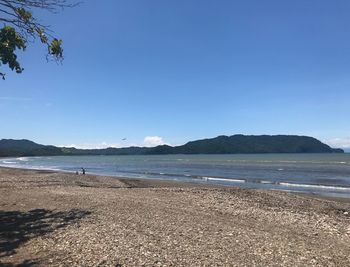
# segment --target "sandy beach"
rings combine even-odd
[[[340,201],[282,192],[206,186],[172,182],[122,179],[89,175],[79,175],[55,172],[0,168],[0,266],[350,266],[350,205],[348,201]]]

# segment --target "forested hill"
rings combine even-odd
[[[58,155],[62,155],[62,149],[58,147],[41,145],[28,140],[19,140],[7,139],[3,139],[1,140],[0,141],[0,157],[17,156],[45,156]]]
[[[145,155],[168,154],[236,154],[240,153],[244,154],[259,153],[344,153],[343,149],[334,149],[312,137],[291,135],[262,135],[258,136],[236,135],[231,136],[219,136],[215,138],[192,141],[185,144],[186,145],[171,147],[173,146],[164,145],[150,148],[146,147],[113,148],[99,149],[81,149],[62,147],[40,145],[28,140],[22,140],[4,139],[0,140],[0,157],[25,156],[81,155]]]
[[[177,153],[190,153],[217,154],[246,153],[320,153],[341,152],[345,151],[333,149],[327,145],[312,137],[288,135],[276,135],[272,136],[268,135],[253,136],[241,135],[234,135],[232,136],[220,136],[210,139],[206,139],[190,142],[180,147],[176,147]]]

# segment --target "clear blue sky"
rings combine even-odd
[[[39,15],[64,40],[65,58],[62,66],[45,60],[45,49],[38,44],[30,44],[26,52],[19,56],[25,71],[19,76],[3,68],[8,73],[6,82],[0,82],[0,138],[27,138],[43,144],[68,145],[73,144],[86,147],[111,145],[124,146],[132,144],[142,145],[145,137],[149,137],[146,142],[180,144],[196,139],[224,134],[295,134],[310,135],[326,141],[335,146],[350,146],[350,0],[305,0],[275,1],[248,0],[236,1],[178,0],[174,1],[154,0],[145,1],[127,0],[86,1],[82,5],[55,15],[44,13]]]

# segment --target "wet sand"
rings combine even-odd
[[[283,192],[220,187],[163,181],[125,179],[88,175],[84,176],[66,173],[0,168],[0,266],[93,266],[350,266],[350,202]]]

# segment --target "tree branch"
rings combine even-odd
[[[0,0],[0,22],[4,22],[4,28],[0,29],[0,65],[9,65],[9,67],[19,73],[23,70],[17,61],[17,57],[15,54],[15,49],[25,49],[27,42],[39,39],[48,49],[47,59],[50,57],[57,61],[61,61],[63,57],[62,41],[53,36],[49,26],[43,24],[33,17],[32,12],[33,9],[42,9],[52,13],[56,13],[66,8],[74,7],[80,4],[82,2],[71,3],[71,0]],[[0,71],[0,78],[4,78],[5,74]]]

